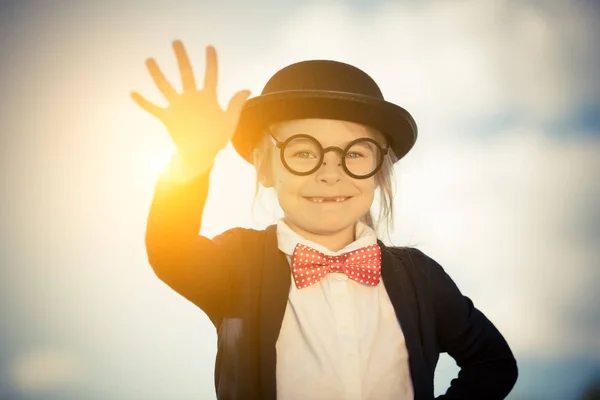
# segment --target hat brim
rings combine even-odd
[[[248,162],[252,163],[251,152],[268,126],[274,123],[289,120],[311,118],[335,119],[354,122],[366,125],[376,129],[386,136],[391,148],[398,160],[404,157],[415,144],[417,137],[417,126],[412,116],[405,109],[392,103],[371,97],[342,92],[320,91],[284,91],[255,97],[247,100],[241,113],[236,131],[232,139],[232,143],[236,151]]]

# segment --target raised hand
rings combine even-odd
[[[203,88],[199,90],[196,86],[196,82],[190,62],[182,42],[177,40],[172,43],[176,56],[181,77],[183,90],[179,94],[169,83],[153,58],[147,59],[146,64],[156,85],[168,101],[167,107],[163,108],[152,103],[136,92],[131,93],[133,100],[145,110],[159,119],[166,127],[175,145],[182,160],[193,162],[201,158],[206,164],[211,164],[217,154],[228,142],[235,131],[244,102],[251,93],[247,90],[238,91],[230,100],[227,108],[223,110],[218,103],[217,92],[218,65],[215,47],[208,46],[206,50],[206,68]]]

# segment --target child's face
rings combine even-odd
[[[341,155],[333,150],[324,154],[324,162],[318,170],[310,175],[300,176],[291,173],[285,168],[280,159],[280,150],[272,145],[271,159],[272,173],[265,186],[274,187],[281,207],[285,215],[286,222],[295,228],[318,235],[331,235],[349,229],[353,229],[355,223],[368,212],[373,202],[376,185],[374,176],[364,179],[355,179],[347,175],[341,165]],[[343,121],[319,119],[305,119],[301,120],[289,121],[277,125],[271,132],[281,143],[294,134],[307,134],[316,138],[324,148],[331,146],[337,146],[344,150],[347,143],[360,137],[372,137],[362,125]],[[309,199],[313,197],[347,197],[344,202],[331,201],[315,202]]]

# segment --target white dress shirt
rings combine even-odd
[[[277,398],[283,400],[335,400],[339,399],[356,400],[413,400],[414,396],[408,361],[408,354],[403,333],[384,285],[370,286],[353,281],[342,273],[330,273],[322,281],[302,289],[297,288],[293,278],[282,325],[276,345],[277,358],[276,371]],[[362,222],[357,223],[355,241],[339,251],[334,252],[295,233],[281,218],[277,224],[278,248],[286,254],[289,265],[296,244],[300,243],[313,248],[327,255],[335,256],[377,243],[375,231]]]

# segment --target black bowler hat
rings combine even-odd
[[[260,95],[249,99],[245,102],[232,143],[237,152],[246,160],[251,163],[251,152],[265,130],[272,123],[288,120],[308,118],[319,118],[343,120],[359,123],[375,128],[384,134],[389,142],[391,149],[399,160],[404,157],[414,145],[417,137],[417,128],[416,123],[408,111],[392,103],[385,101],[377,83],[365,72],[351,65],[331,60],[310,60],[292,64],[280,70],[270,78]]]

